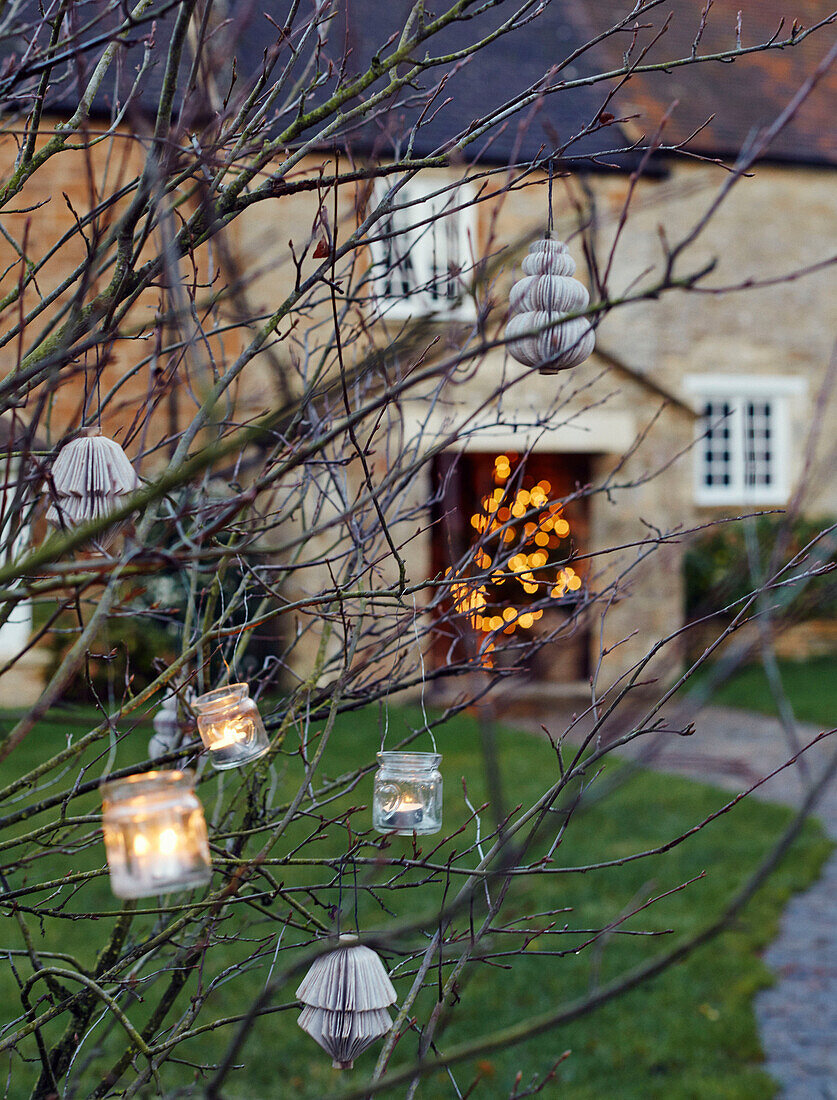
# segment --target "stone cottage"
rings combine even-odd
[[[421,429],[427,445],[450,440],[411,487],[416,500],[432,501],[434,524],[408,543],[410,578],[438,577],[469,549],[498,489],[515,488],[508,505],[542,503],[545,529],[533,529],[530,562],[520,564],[515,609],[522,630],[558,634],[535,658],[519,690],[560,697],[588,680],[604,647],[603,683],[621,676],[657,641],[675,632],[683,620],[680,533],[717,516],[786,505],[805,469],[804,509],[812,515],[837,513],[833,475],[834,400],[825,387],[837,319],[833,269],[824,266],[837,235],[834,180],[837,150],[831,116],[837,87],[833,67],[789,117],[689,245],[678,276],[718,263],[694,293],[673,290],[612,309],[598,326],[596,354],[579,370],[551,377],[532,373],[500,395],[523,371],[501,343],[508,291],[528,242],[543,232],[547,217],[545,172],[530,167],[569,135],[582,135],[553,165],[555,234],[568,241],[582,279],[592,286],[588,256],[612,257],[607,286],[614,297],[652,286],[664,268],[660,226],[670,246],[691,235],[729,177],[727,169],[760,129],[779,120],[829,47],[825,34],[814,34],[798,47],[663,72],[636,73],[607,101],[599,84],[545,97],[455,166],[422,171],[403,188],[389,231],[370,244],[367,280],[382,346],[412,323],[464,349],[482,333],[493,343],[468,381],[429,416],[419,396],[404,404],[406,431]],[[416,133],[412,154],[427,157],[491,102],[530,86],[610,24],[620,4],[551,4],[537,20],[492,44],[451,76],[448,101]],[[236,269],[256,272],[247,290],[252,304],[268,309],[294,284],[287,242],[311,236],[318,219],[314,192],[258,206],[237,219],[230,234]],[[74,216],[54,192],[66,191],[76,211],[89,202],[87,165],[80,154],[61,155],[60,176],[36,175],[25,198],[42,211],[28,228],[31,253],[47,251]],[[673,7],[677,16],[646,58],[688,58],[701,20],[701,0],[653,8],[636,34],[640,47],[653,41]],[[397,27],[402,12],[364,0],[346,0],[348,42],[358,65]],[[392,104],[384,121],[351,134],[351,156],[391,161],[411,114],[409,104]],[[567,563],[553,580],[554,605],[529,615],[526,572],[534,556],[560,542]],[[457,596],[478,644],[504,634],[502,605],[484,609],[467,589]],[[562,73],[569,79],[621,67],[625,35],[574,59]],[[701,39],[701,53],[728,50],[735,40],[735,5],[718,0]],[[746,42],[769,39],[790,5],[772,0],[746,16]],[[230,32],[241,64],[257,65],[263,49],[260,28],[250,20]],[[276,375],[255,363],[243,391],[256,411],[269,402]],[[56,436],[78,417],[78,388],[66,387],[54,412]],[[611,586],[605,616],[577,615],[584,592]],[[149,393],[150,364],[125,382],[124,403],[142,403]],[[111,170],[112,146],[131,132],[124,123],[118,136],[95,148],[93,175]],[[115,349],[110,374],[128,373],[135,352],[127,342]],[[309,152],[296,171],[316,176],[331,150]],[[341,216],[353,218],[358,192],[354,185],[339,196]],[[60,285],[64,255],[43,276],[46,290]],[[806,5],[807,25],[828,14],[824,2]],[[0,147],[6,175],[16,152],[9,135]],[[823,425],[813,454],[805,450],[813,420]],[[13,280],[15,256],[2,253],[0,267]],[[21,691],[0,681],[0,702]],[[6,219],[13,235],[21,233],[21,214]],[[131,174],[131,140],[126,141],[124,172]],[[676,665],[676,652],[659,665],[665,675]],[[51,101],[54,121],[61,119],[61,100]],[[641,150],[651,142],[663,146],[647,157]],[[444,643],[430,659],[446,660]],[[483,178],[482,169],[509,169]],[[172,424],[182,413],[166,407]]]

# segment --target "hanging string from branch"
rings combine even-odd
[[[548,210],[547,231],[546,235],[547,239],[551,238],[554,226],[553,203],[553,179],[554,163],[551,157],[548,162]]]

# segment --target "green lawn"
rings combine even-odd
[[[784,690],[797,719],[830,727],[837,725],[837,656],[825,656],[802,661],[779,661],[779,668]],[[745,666],[712,693],[712,703],[757,711],[768,714],[778,713],[767,677],[761,664]],[[706,679],[706,672],[695,676],[694,684],[698,685]]]
[[[544,1074],[566,1049],[573,1052],[540,1095],[575,1100],[701,1100],[773,1097],[774,1086],[760,1067],[761,1054],[752,1009],[752,995],[770,979],[757,954],[774,935],[779,914],[792,893],[813,881],[830,847],[811,823],[793,852],[731,930],[653,982],[572,1025],[455,1072],[462,1091],[475,1072],[483,1075],[472,1096],[492,1100],[510,1095],[517,1072]],[[706,877],[627,922],[625,929],[690,933],[710,920],[766,852],[790,819],[786,809],[747,801],[668,854],[612,870],[514,881],[506,919],[565,906],[568,933],[540,939],[508,969],[476,967],[451,1024],[439,1041],[442,1049],[568,1001],[664,948],[671,937],[614,935],[594,949],[560,958],[544,952],[573,947],[586,938],[583,932],[704,872]],[[689,828],[725,801],[717,790],[673,777],[640,772],[571,823],[554,864],[571,866],[645,850]],[[295,1010],[265,1015],[257,1021],[225,1095],[231,1100],[272,1100],[292,1096],[319,1100],[342,1080],[316,1045],[296,1027]],[[210,952],[200,980],[207,982],[231,966],[230,977],[213,993],[204,1022],[242,1010],[265,983],[279,925],[263,920],[239,907],[215,931],[229,939]],[[474,806],[485,796],[478,735],[472,719],[462,716],[440,731],[439,748],[444,754],[446,826],[466,820],[461,778],[465,777]],[[557,770],[552,749],[538,739],[511,731],[499,732],[505,798],[510,805],[534,796]],[[325,773],[335,775],[372,756],[379,738],[377,712],[347,716],[339,722],[324,757]],[[107,918],[96,923],[50,918],[33,930],[39,950],[69,951],[89,966],[113,922]],[[74,727],[69,718],[36,729],[24,747],[3,765],[3,782],[62,746]],[[113,1059],[114,1041],[122,1037],[101,1025],[83,1053],[82,1074],[73,1096],[85,1097]],[[443,883],[386,897],[399,919],[434,910]],[[117,907],[101,877],[66,901],[66,912]],[[230,1033],[225,1029],[194,1040],[180,1052],[195,1062],[217,1060]],[[58,853],[49,856],[51,875],[102,865],[103,851],[96,843],[69,867]],[[9,1100],[28,1097],[36,1068],[13,1059]],[[19,996],[7,966],[0,969],[0,990],[7,1020],[18,1014]],[[168,1064],[161,1077],[169,1091],[196,1081],[194,1068]],[[119,765],[144,752],[148,732],[140,727],[118,750]],[[442,1073],[427,1080],[418,1094],[425,1099],[453,1095]],[[299,774],[299,757],[288,755],[276,779],[290,790]],[[320,873],[292,865],[278,872],[285,883],[314,881]],[[341,851],[346,831],[334,826],[319,846],[320,852]],[[360,906],[361,926],[370,929],[383,918],[366,899]],[[21,946],[20,933],[7,917],[0,948]],[[142,1025],[148,1006],[124,999],[122,1004],[134,1024]],[[369,781],[344,799],[346,805],[369,805]],[[200,789],[209,813],[218,795],[217,776]],[[151,914],[135,918],[134,935],[148,935],[157,919]],[[415,1039],[403,1038],[396,1062],[413,1057]],[[360,1058],[354,1082],[374,1064],[375,1050]],[[259,947],[266,953],[259,967],[248,970],[244,961]],[[435,988],[435,972],[417,1014],[421,1020]],[[304,835],[302,828],[288,835],[280,855]],[[396,988],[403,995],[412,979],[395,973]],[[293,983],[276,998],[277,1005],[293,1001]],[[26,881],[24,869],[9,873],[12,888]],[[474,834],[472,827],[453,843],[460,850]],[[403,716],[396,712],[389,719],[392,739]],[[278,900],[273,907],[280,918],[287,911]],[[403,1097],[403,1087],[385,1095]],[[46,1028],[47,1041],[60,1032]],[[279,967],[292,958],[278,955]],[[198,1084],[188,1094],[203,1094]]]

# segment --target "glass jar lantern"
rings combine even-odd
[[[390,752],[377,753],[379,768],[375,776],[373,802],[373,825],[378,832],[405,835],[427,835],[439,832],[442,826],[442,776],[438,769],[442,757],[440,753]]]
[[[269,739],[255,702],[249,698],[249,685],[242,683],[236,683],[206,693],[195,698],[193,705],[197,714],[197,725],[204,746],[208,749],[213,766],[220,770],[235,768],[256,760],[269,750]]]
[[[118,897],[132,899],[205,885],[211,878],[211,861],[203,809],[194,791],[195,774],[190,771],[167,770],[146,772],[102,784],[104,838],[113,893]]]

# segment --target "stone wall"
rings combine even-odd
[[[757,165],[753,177],[740,179],[677,268],[683,276],[711,261],[718,261],[699,295],[671,292],[658,299],[614,310],[600,327],[600,345],[616,350],[636,372],[650,376],[688,400],[683,384],[686,375],[707,373],[797,376],[806,382],[806,394],[791,400],[792,483],[802,474],[812,424],[820,418],[820,436],[802,507],[809,515],[837,514],[837,482],[832,475],[837,404],[833,387],[824,391],[837,328],[837,307],[833,266],[795,279],[725,294],[707,292],[711,289],[769,280],[816,265],[829,258],[837,231],[837,207],[833,201],[835,173],[827,169]],[[659,226],[663,226],[668,240],[673,243],[686,234],[712,202],[727,175],[716,167],[683,165],[663,181],[642,183],[617,255],[616,276],[622,285],[651,268],[660,269]],[[601,211],[603,244],[611,236],[626,190],[626,180],[615,176],[598,180],[595,191]]]
[[[602,684],[615,680],[682,624],[681,543],[675,534],[718,513],[694,505],[690,445],[696,430],[685,378],[705,372],[800,376],[808,389],[791,403],[794,476],[803,468],[808,430],[818,417],[821,429],[803,506],[809,514],[837,513],[837,483],[824,474],[832,457],[835,423],[833,395],[821,396],[837,324],[837,297],[830,290],[832,272],[822,271],[803,278],[728,294],[667,292],[659,299],[616,308],[602,322],[597,339],[603,353],[567,375],[544,377],[532,372],[510,388],[503,404],[507,429],[482,432],[485,447],[535,447],[593,455],[595,492],[591,504],[591,550],[608,552],[595,560],[594,579],[601,589],[617,584],[603,618],[594,617],[593,657],[599,656],[599,627],[607,654],[601,669]],[[810,169],[759,166],[753,179],[741,179],[682,262],[681,276],[716,258],[719,262],[704,289],[774,278],[824,259],[835,235],[832,173]],[[683,163],[663,179],[640,182],[615,255],[610,291],[619,296],[634,284],[647,285],[661,265],[659,225],[672,243],[688,231],[728,176],[718,167]],[[293,256],[319,235],[315,193],[258,204],[239,218],[227,240],[237,272],[247,277],[246,308],[267,316],[281,304],[295,283]],[[478,205],[476,239],[483,255],[515,247],[491,263],[486,293],[495,305],[486,327],[490,338],[502,332],[509,284],[517,274],[525,240],[542,232],[545,221],[545,187],[526,185]],[[277,402],[284,384],[299,385],[293,364],[320,345],[328,332],[331,303],[323,295],[312,313],[323,329],[299,330],[292,313],[280,330],[285,338],[247,368],[240,388],[244,404],[254,412]],[[556,181],[556,222],[585,274],[575,206],[593,200],[596,244],[601,253],[615,237],[628,178],[614,174],[590,176],[585,190],[573,179]],[[456,427],[499,387],[526,373],[501,351],[491,351],[474,364],[463,383],[455,386],[433,431],[460,447]],[[67,229],[72,220],[53,174],[36,174],[23,200],[42,204],[28,228],[29,253],[36,256]],[[138,342],[125,340],[115,350],[108,378],[124,378],[123,420],[139,409],[154,381],[152,360],[134,373]],[[60,160],[60,185],[80,213],[89,202],[87,171],[82,155],[65,154]],[[430,533],[413,533],[406,550],[410,579],[417,582],[430,571]],[[58,432],[78,421],[80,382],[62,388],[54,428]],[[356,190],[348,187],[340,198],[338,241],[357,224]],[[471,335],[467,325],[434,327],[444,354],[466,345]],[[77,243],[64,251],[42,277],[47,292],[80,257]],[[104,144],[94,153],[95,176],[103,181],[118,159]],[[667,677],[676,666],[680,649],[674,643],[657,657],[653,670]],[[218,344],[218,358],[235,354],[248,334],[239,332]],[[433,489],[425,475],[408,488],[414,499],[428,499]],[[369,339],[386,345],[396,327],[378,323]],[[24,231],[24,215],[12,215],[6,227],[19,238]],[[157,303],[151,295],[136,307],[147,323]],[[124,172],[136,172],[136,161],[128,143]],[[320,262],[309,255],[302,267],[303,278]],[[321,165],[313,158],[300,170],[315,172]],[[0,153],[10,164],[14,150],[7,144]],[[314,635],[304,661],[313,661]],[[478,432],[466,444],[480,446]],[[545,410],[553,411],[545,432]],[[7,348],[6,370],[14,364]]]
[[[226,360],[240,348],[241,337],[218,333],[184,352],[183,345],[195,332],[189,314],[191,293],[200,312],[206,309],[221,250],[197,249],[195,266],[185,261],[178,272],[164,271],[172,289],[165,297],[153,288],[141,294],[121,325],[122,335],[111,345],[81,353],[72,370],[64,370],[42,423],[44,442],[53,442],[80,423],[86,384],[92,390],[94,373],[101,368],[100,390],[105,394],[115,387],[115,396],[101,426],[106,434],[133,441],[126,448],[133,459],[141,448],[151,455],[144,462],[149,472],[165,464],[170,448],[155,456],[153,448],[188,421],[213,379],[213,363]],[[71,148],[58,154],[31,177],[3,219],[4,230],[25,250],[28,261],[37,262],[52,252],[37,275],[37,288],[29,286],[22,305],[27,312],[38,306],[40,293],[47,300],[86,258],[85,241],[73,231],[76,215],[83,220],[103,199],[134,181],[145,163],[141,140],[124,127],[84,152]],[[78,286],[72,285],[28,323],[33,333],[66,320],[66,310]],[[0,236],[0,296],[16,288],[21,261],[10,241]],[[132,190],[105,210],[94,224],[85,225],[85,234],[92,243],[107,236],[131,200]],[[261,364],[255,366],[249,392],[241,395],[244,412],[259,410],[265,382]],[[17,150],[13,137],[5,133],[0,136],[0,178],[10,175]],[[153,233],[140,254],[140,263],[159,255],[172,225],[165,225],[166,233]],[[87,291],[86,301],[106,289],[113,272],[109,267],[95,276]],[[0,369],[5,373],[16,366],[17,340],[0,349]],[[173,311],[175,305],[182,314],[163,326],[157,346],[159,311]],[[223,235],[225,247],[236,254],[236,232],[229,228]],[[169,383],[173,373],[180,380],[187,374],[192,392]],[[141,416],[148,402],[154,414]],[[42,132],[49,133],[51,119],[46,121]],[[89,399],[88,410],[95,409],[95,398]]]

